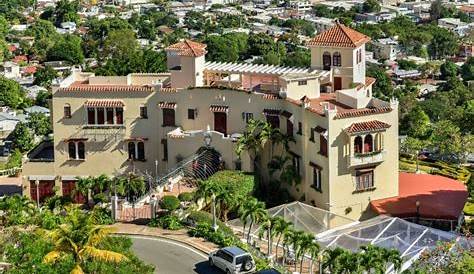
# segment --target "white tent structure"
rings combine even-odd
[[[286,220],[292,222],[295,229],[313,233],[320,246],[325,249],[332,249],[338,247],[352,251],[359,251],[361,246],[369,245],[369,244],[389,249],[397,249],[400,253],[403,260],[402,271],[408,269],[419,257],[424,251],[428,251],[435,248],[441,242],[456,242],[458,248],[468,248],[470,245],[466,238],[454,233],[440,230],[409,222],[399,218],[382,215],[373,218],[362,222],[352,220],[309,205],[298,202],[281,205],[268,210],[269,215],[273,217],[280,216]],[[227,223],[235,230],[242,231],[243,226],[242,223],[238,218]],[[251,234],[254,238],[257,238],[259,227],[254,225]],[[388,269],[386,273],[391,273],[392,269]]]
[[[425,251],[433,249],[441,242],[456,242],[459,247],[468,247],[469,243],[465,238],[457,234],[428,227],[409,222],[399,218],[381,215],[374,218],[343,228],[336,228],[316,235],[317,240],[322,247],[327,248],[334,248],[338,247],[353,251],[357,251],[362,246],[371,244],[377,246],[390,249],[396,249],[400,252],[403,262],[402,271],[409,268],[412,264]]]

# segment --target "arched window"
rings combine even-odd
[[[362,138],[361,136],[357,136],[356,138],[355,136],[354,143],[354,153],[362,153]]]
[[[78,159],[85,159],[85,146],[84,142],[79,142],[77,143],[78,155]]]
[[[145,153],[144,142],[138,142],[137,145],[137,157],[138,155],[137,159],[141,160],[145,160]]]
[[[373,150],[373,139],[372,135],[368,134],[370,135],[366,135],[364,141],[364,151],[365,153],[370,152],[374,151]]]
[[[76,147],[75,142],[69,142],[68,145],[69,159],[76,159]]]
[[[331,66],[331,54],[328,52],[324,52],[323,55],[323,69],[326,70],[330,70]]]
[[[135,143],[133,142],[129,142],[128,145],[128,159],[131,160],[133,159],[134,161],[136,158],[136,154]]]
[[[340,67],[341,65],[341,54],[339,52],[335,52],[333,55],[333,66],[337,66]]]

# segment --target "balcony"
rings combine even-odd
[[[364,153],[359,153],[353,154],[348,157],[348,166],[349,168],[353,167],[364,166],[365,165],[378,164],[384,161],[385,157],[386,151],[382,150],[378,151],[376,151]]]

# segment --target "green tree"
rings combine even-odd
[[[378,1],[376,0],[367,0],[363,3],[362,7],[362,11],[367,13],[376,12],[380,12],[381,8],[381,7]]]
[[[451,122],[447,120],[443,120],[436,122],[433,126],[433,132],[431,136],[431,142],[435,149],[436,149],[443,155],[447,155],[458,154],[462,150],[462,146],[460,129],[455,125]]]
[[[52,128],[49,117],[42,113],[32,113],[29,115],[28,122],[28,126],[36,135],[40,136],[44,136],[52,132]]]
[[[125,196],[130,203],[134,206],[137,201],[141,196],[145,194],[146,188],[145,182],[143,178],[131,172],[127,174],[118,178],[117,187],[117,192],[121,195]]]
[[[33,146],[33,135],[29,129],[26,123],[21,122],[17,124],[15,129],[12,133],[14,147],[18,149],[22,152],[25,152],[30,150]]]
[[[78,13],[80,6],[80,2],[77,0],[61,0],[56,3],[56,6],[54,12],[54,18],[56,19],[55,24],[59,27],[61,23],[66,22],[72,22],[79,23],[80,18],[78,14]]]
[[[163,196],[160,202],[160,207],[164,209],[169,212],[171,212],[179,208],[180,202],[180,200],[174,196],[170,195],[167,195]]]
[[[30,199],[24,196],[16,194],[12,196],[0,199],[0,208],[4,213],[0,218],[1,222],[0,222],[3,226],[24,225],[31,224],[32,220],[37,216],[38,212],[37,208],[34,202]]]
[[[27,30],[27,34],[35,37],[35,40],[39,40],[45,38],[49,38],[53,39],[58,36],[55,26],[50,22],[45,20],[36,20],[34,24],[30,26]]]
[[[55,70],[50,66],[44,66],[46,67],[41,67],[35,72],[34,76],[34,80],[33,84],[45,87],[49,89],[51,88],[52,81],[58,77],[58,74],[56,70]]]
[[[200,12],[194,11],[191,11],[187,12],[184,18],[184,23],[188,28],[197,30],[201,30],[204,28],[206,21],[206,17]]]
[[[288,53],[282,61],[282,65],[292,67],[309,67],[311,64],[311,55],[309,50],[305,50],[299,49],[295,51]]]
[[[440,66],[440,70],[442,79],[448,79],[457,75],[457,71],[458,69],[456,65],[452,62],[448,60]]]
[[[7,19],[5,19],[5,17],[0,15],[0,39],[1,39],[5,38],[9,31],[9,23]]]
[[[71,255],[75,264],[70,274],[80,274],[84,273],[83,269],[88,261],[95,261],[117,263],[130,260],[125,255],[112,251],[100,248],[101,244],[111,232],[111,229],[100,226],[93,225],[90,219],[90,216],[77,209],[68,210],[65,222],[56,229],[48,232],[47,235],[52,242],[54,246],[53,250],[48,253],[44,256],[43,262],[49,264],[53,264]]]
[[[469,57],[465,63],[461,66],[461,74],[463,78],[464,81],[469,81],[474,80],[474,57]]]
[[[382,99],[387,99],[392,97],[393,95],[393,85],[391,81],[391,79],[387,74],[384,69],[379,67],[375,65],[370,65],[367,69],[367,75],[376,79],[376,81],[373,87],[373,93],[375,97]]]
[[[25,94],[20,85],[16,82],[0,76],[0,102],[4,105],[9,106],[16,109],[17,108],[22,104],[25,98]]]
[[[254,198],[250,198],[245,201],[242,205],[240,211],[240,218],[244,224],[250,221],[249,226],[247,237],[247,242],[250,243],[250,238],[252,231],[253,225],[262,221],[266,218],[268,214],[265,208],[265,203],[261,202]]]
[[[432,2],[430,8],[430,19],[433,21],[435,21],[441,18],[442,8],[443,3],[442,2],[441,0],[436,0]]]
[[[454,33],[448,30],[439,27],[432,33],[433,37],[431,42],[428,46],[428,52],[430,56],[434,59],[439,59],[454,55],[458,49],[458,39]]]
[[[52,96],[51,92],[47,91],[40,91],[37,95],[35,99],[35,105],[46,107],[48,107],[48,100],[52,98]]]
[[[81,38],[74,35],[65,35],[64,37],[54,44],[54,46],[48,50],[47,55],[47,59],[51,61],[67,61],[73,64],[82,64],[84,60],[84,57],[82,49],[82,42]]]
[[[430,120],[428,116],[421,107],[417,106],[407,114],[402,122],[403,127],[405,128],[408,135],[415,138],[419,138],[423,139],[429,136],[430,130]]]

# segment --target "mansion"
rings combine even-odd
[[[372,89],[375,79],[366,76],[365,47],[370,38],[337,22],[336,25],[313,38],[307,44],[311,51],[311,67],[300,68],[241,63],[227,63],[206,61],[206,45],[188,40],[166,47],[168,72],[157,74],[130,74],[126,76],[96,76],[92,73],[76,71],[53,88],[51,113],[55,141],[41,144],[29,154],[23,166],[23,192],[33,199],[43,199],[56,193],[70,196],[78,177],[104,174],[114,176],[136,169],[144,174],[161,175],[176,166],[178,161],[196,153],[203,145],[206,134],[212,136],[210,146],[220,153],[224,168],[252,171],[253,166],[246,152],[240,158],[235,151],[237,139],[242,135],[250,119],[265,120],[285,134],[292,136],[296,140],[290,144],[289,154],[302,182],[289,190],[292,196],[314,206],[354,219],[366,218],[372,214],[369,205],[371,201],[398,196],[398,101],[385,102],[372,96]],[[262,158],[271,156],[265,151]]]

